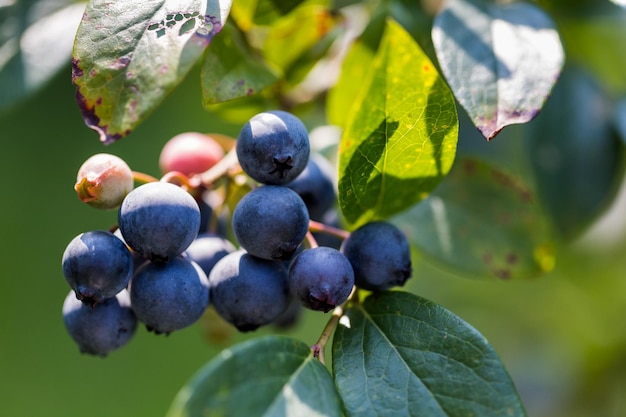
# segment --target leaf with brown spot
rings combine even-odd
[[[101,141],[107,145],[127,135],[148,117],[148,116],[182,80],[201,57],[215,35],[221,31],[229,13],[232,0],[194,0],[186,2],[182,10],[179,2],[171,0],[144,0],[140,2],[128,0],[109,1],[103,0],[92,0],[87,7],[76,35],[73,52],[73,65],[72,79],[77,88],[76,98],[87,125],[98,132]]]
[[[432,37],[437,56],[443,72],[454,94],[485,138],[491,140],[507,125],[529,122],[538,114],[558,77],[564,62],[564,54],[559,35],[551,18],[535,5],[521,2],[497,4],[483,0],[449,0],[436,16],[432,31]]]
[[[457,160],[449,175],[428,199],[393,219],[408,236],[411,243],[427,258],[464,276],[476,278],[494,278],[506,280],[536,277],[552,269],[554,264],[553,237],[547,224],[547,220],[532,191],[519,179],[498,168],[476,159],[465,157]]]

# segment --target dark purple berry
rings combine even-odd
[[[209,277],[209,283],[212,296],[212,304],[218,314],[225,320],[233,325],[242,332],[252,331],[259,327],[273,322],[286,310],[289,300],[289,293],[287,272],[280,262],[262,259],[252,256],[241,249],[222,258],[213,268]]]
[[[109,353],[127,344],[135,333],[137,322],[135,315],[130,306],[128,290],[122,290],[114,297],[108,299],[97,305],[90,306],[76,299],[72,291],[66,296],[62,310],[65,327],[72,338],[77,344],[82,353],[101,356],[105,356]]]
[[[403,286],[410,277],[412,272],[410,247],[405,235],[394,225],[388,222],[379,221],[365,224],[352,232],[342,245],[341,250],[353,266],[356,286],[365,289],[375,291],[387,290],[395,286]]]
[[[354,285],[354,274],[352,266],[348,260],[342,253],[335,249],[327,247],[318,247],[306,250],[296,256],[289,269],[289,285],[292,292],[306,308],[327,312],[346,301],[351,292]]]
[[[120,207],[118,216],[119,228],[127,244],[133,249],[149,259],[159,261],[166,261],[181,255],[197,236],[200,224],[200,212],[198,204],[190,194],[177,185],[163,182],[152,182],[137,187],[127,195]]]
[[[279,185],[283,185],[295,179],[304,169],[309,158],[310,148],[308,133],[306,128],[299,118],[292,114],[284,111],[277,110],[260,113],[251,118],[244,126],[239,133],[236,145],[236,150],[239,162],[243,170],[252,178],[261,183]]]
[[[285,260],[290,259],[304,238],[308,230],[309,222],[308,212],[304,203],[297,193],[286,187],[267,185],[252,190],[241,199],[235,208],[232,219],[233,232],[239,244],[252,255],[269,260]]]
[[[178,257],[165,262],[146,262],[135,274],[131,282],[130,288],[131,304],[139,321],[145,324],[147,329],[158,334],[167,334],[188,327],[199,319],[207,308],[209,301],[209,293],[207,277],[197,264],[182,257]]]
[[[70,286],[75,292],[77,298],[88,304],[96,304],[114,296],[126,287],[133,274],[133,261],[131,253],[124,243],[112,233],[105,231],[89,231],[76,236],[67,246],[62,257],[62,269],[65,277]]]

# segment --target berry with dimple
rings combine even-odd
[[[317,154],[312,154],[304,170],[292,181],[286,184],[287,187],[297,192],[303,200],[309,211],[310,218],[317,221],[322,221],[324,216],[333,206],[336,200],[336,195],[330,163],[321,156]]]
[[[348,259],[336,249],[320,246],[303,251],[295,257],[289,269],[289,286],[291,290],[304,306],[310,309],[327,312],[346,301],[352,290],[354,283],[354,271]]]
[[[283,185],[295,179],[305,168],[309,158],[310,146],[307,129],[298,117],[288,112],[277,110],[260,113],[251,118],[243,127],[240,132],[236,143],[236,151],[239,162],[244,172],[257,181],[266,184]]]
[[[239,244],[251,254],[258,257],[271,260],[290,259],[304,238],[308,230],[309,222],[308,211],[305,204],[297,193],[286,187],[270,185],[266,185],[255,189],[246,194],[238,203],[233,212],[232,221],[233,232]]]
[[[68,332],[79,348],[82,353],[101,356],[105,356],[111,352],[127,344],[135,333],[137,322],[136,316],[131,308],[128,291],[124,289],[114,297],[94,306],[90,306],[76,299],[74,294],[71,290],[64,300],[62,312],[64,323]]]
[[[120,205],[126,195],[133,189],[134,183],[133,174],[129,166],[120,158],[114,155],[106,153],[100,153],[92,156],[85,161],[78,170],[76,183],[74,188],[81,200],[91,206],[101,209],[115,209]]]
[[[62,269],[67,282],[74,291],[77,299],[91,305],[96,304],[113,297],[119,292],[126,287],[133,274],[133,261],[131,253],[124,243],[112,233],[105,231],[90,231],[81,234],[72,239],[64,251],[62,258]]]
[[[379,221],[365,224],[352,232],[342,245],[341,250],[353,266],[355,277],[355,284],[361,288],[374,291],[380,291],[389,289],[395,286],[402,286],[410,277],[412,272],[410,247],[405,235],[394,225],[388,222]]]
[[[165,262],[146,262],[135,274],[130,285],[131,304],[139,321],[145,324],[147,329],[158,334],[167,334],[188,327],[200,318],[209,304],[209,289],[206,275],[197,264],[183,257],[178,257]]]
[[[212,304],[219,315],[242,332],[252,331],[259,327],[273,322],[284,312],[290,302],[289,293],[287,271],[280,262],[261,259],[253,256],[242,250],[238,250],[222,258],[213,268],[209,276],[209,282],[212,299]]]
[[[159,158],[159,166],[162,172],[178,171],[188,176],[206,171],[215,165],[224,155],[224,150],[216,140],[209,135],[197,132],[185,132],[177,135],[168,140],[162,149]]]
[[[215,264],[222,258],[228,254],[235,251],[236,247],[228,240],[220,235],[211,233],[202,233],[194,240],[184,253],[187,258],[197,263],[202,269],[208,275]]]
[[[200,222],[200,212],[198,204],[192,196],[179,186],[164,182],[153,182],[139,186],[127,195],[119,209],[118,216],[119,228],[127,244],[133,249],[149,259],[159,261],[166,261],[182,254],[196,237],[198,233]]]

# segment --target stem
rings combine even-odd
[[[356,287],[353,287],[350,295],[345,302],[338,306],[334,309],[331,316],[317,341],[311,348],[313,352],[313,356],[317,358],[324,365],[326,365],[325,358],[325,348],[336,328],[343,314],[345,306],[350,302],[352,298],[356,293]]]
[[[329,234],[337,237],[344,240],[350,236],[350,232],[345,230],[324,224],[316,221],[310,220],[309,225],[309,232],[319,232]]]
[[[319,245],[317,241],[311,232],[312,231],[307,231],[307,233],[305,237],[305,239],[310,249],[311,248],[315,248],[319,247]]]
[[[132,171],[134,181],[138,182],[143,184],[144,183],[157,182],[160,180],[159,179],[148,174],[142,172],[136,171]]]
[[[233,147],[223,158],[212,167],[206,171],[202,173],[194,175],[191,179],[200,183],[208,188],[218,179],[224,175],[230,170],[238,165],[238,161],[235,147]]]
[[[161,177],[160,182],[176,183],[185,187],[190,190],[199,187],[200,183],[193,178],[191,178],[184,174],[178,171],[170,171]]]

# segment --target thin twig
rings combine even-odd
[[[314,357],[315,357],[324,365],[326,365],[325,358],[325,348],[336,328],[340,320],[343,315],[345,306],[350,302],[352,298],[356,293],[356,287],[353,287],[350,295],[345,302],[335,308],[332,313],[318,340],[311,348]]]
[[[324,224],[316,221],[310,220],[309,225],[309,231],[313,232],[324,233],[332,235],[344,240],[350,236],[350,232],[345,230]]]

